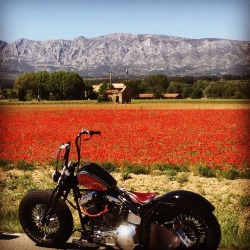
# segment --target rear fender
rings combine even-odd
[[[181,190],[177,190],[165,194],[155,199],[156,207],[156,212],[157,214],[162,213],[166,213],[170,214],[175,213],[176,210],[180,211],[181,210],[185,210],[196,211],[205,212],[203,213],[213,212],[215,208],[209,201],[202,196],[196,193],[189,191]]]

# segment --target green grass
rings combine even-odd
[[[188,173],[184,172],[185,173],[179,173],[176,179],[176,180],[179,184],[183,184],[187,182],[188,182]]]
[[[221,226],[222,235],[221,246],[233,248],[238,249],[250,249],[250,237],[249,218],[248,211],[249,211],[248,207],[242,206],[242,199],[245,199],[243,195],[239,197],[231,194],[226,194],[224,199],[218,199],[217,208],[215,214],[217,217]]]
[[[122,172],[137,174],[149,174],[150,172],[150,168],[146,166],[142,165],[138,165],[132,164],[128,162],[126,162],[124,168],[122,168]]]
[[[199,166],[198,169],[198,173],[199,175],[204,177],[211,178],[216,176],[216,174],[214,170],[205,166]]]
[[[33,163],[29,163],[23,160],[18,160],[20,161],[17,161],[16,165],[16,169],[21,170],[27,171],[30,170],[30,171],[34,169],[34,165]]]
[[[120,166],[118,164],[111,162],[102,162],[104,163],[100,163],[98,164],[102,166],[102,169],[103,167],[106,171],[111,172],[119,172],[120,170]]]

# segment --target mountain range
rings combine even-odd
[[[165,74],[169,76],[178,75],[195,75],[228,74],[245,74],[250,72],[250,42],[246,41],[241,41],[209,38],[201,39],[192,39],[162,35],[120,34],[116,33],[108,35],[92,38],[79,37],[72,40],[56,40],[38,41],[23,39],[8,43],[0,40],[0,79],[7,78],[25,72],[30,72],[43,70],[52,71],[62,70],[71,71],[76,71],[83,76],[95,77],[108,76],[110,71],[117,76],[123,76],[128,69],[129,75],[135,75],[140,76],[159,73]]]

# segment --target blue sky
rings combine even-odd
[[[201,38],[218,38],[250,41],[250,0],[0,0],[0,40],[8,42],[14,41],[20,38],[24,38],[33,40],[72,39],[82,36],[90,38],[115,33],[144,34],[158,34],[198,39]]]

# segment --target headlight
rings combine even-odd
[[[61,175],[61,173],[57,171],[54,171],[52,174],[52,178],[54,182],[58,182],[59,179]]]

